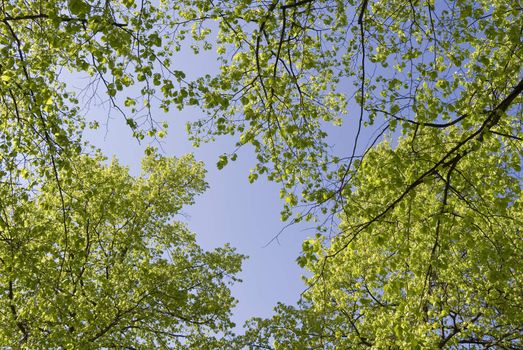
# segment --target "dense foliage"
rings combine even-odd
[[[193,202],[194,196],[206,188],[203,166],[188,155],[179,159],[151,155],[143,160],[143,174],[136,178],[129,175],[128,170],[114,161],[109,165],[104,165],[100,156],[91,157],[83,156],[72,159],[74,177],[65,177],[60,190],[52,177],[33,195],[5,183],[1,183],[0,232],[0,286],[2,293],[0,300],[0,344],[11,348],[36,349],[52,348],[75,349],[122,348],[129,349],[176,348],[204,349],[219,348],[233,325],[230,320],[231,309],[235,304],[227,285],[237,280],[234,276],[240,269],[242,257],[228,246],[206,253],[196,244],[194,234],[175,218],[182,206]]]
[[[480,149],[452,160],[420,181],[420,162],[429,164],[451,146],[438,133],[418,134],[418,141],[413,148],[409,137],[402,138],[394,149],[387,142],[369,152],[354,179],[354,188],[346,197],[339,235],[326,246],[322,237],[303,242],[303,255],[299,260],[313,275],[308,279],[309,289],[305,292],[303,302],[297,309],[281,305],[272,319],[253,321],[241,345],[255,345],[278,349],[293,349],[392,348],[396,349],[481,348],[520,349],[523,345],[523,268],[519,262],[523,257],[521,178],[518,144],[511,142],[504,145],[497,136],[486,136]],[[416,183],[415,190],[408,191],[402,186],[406,183]]]
[[[194,127],[204,134],[240,133],[239,144],[252,144],[256,150],[258,163],[251,176],[255,180],[260,172],[285,186],[282,195],[287,200],[283,218],[290,217],[292,208],[302,202],[307,208],[303,214],[314,214],[319,207],[337,214],[343,205],[343,190],[350,190],[354,161],[364,156],[365,145],[373,145],[384,134],[408,133],[415,139],[420,128],[435,128],[434,132],[448,134],[451,126],[458,127],[464,133],[454,133],[447,143],[473,143],[484,130],[503,136],[505,140],[521,138],[521,125],[518,118],[504,118],[504,113],[520,117],[523,85],[521,65],[523,20],[521,3],[517,1],[319,1],[307,0],[286,2],[272,1],[263,2],[247,1],[234,5],[234,13],[227,12],[229,4],[217,4],[210,9],[221,17],[218,42],[223,64],[219,75],[210,81],[204,107],[216,110],[211,123],[203,121]],[[328,123],[345,124],[355,129],[343,150],[334,153],[327,137]],[[461,146],[440,155],[429,167],[439,166],[462,151]],[[372,125],[375,133],[372,140],[360,140],[362,127]],[[206,9],[203,2],[196,2],[198,8]]]
[[[396,348],[481,347],[522,348],[521,254],[521,193],[523,10],[520,1],[309,0],[293,1],[236,0],[232,1],[186,0],[31,1],[11,0],[0,5],[0,126],[0,172],[3,236],[2,245],[3,316],[11,322],[3,341],[40,341],[46,337],[59,346],[58,339],[94,337],[105,326],[125,320],[119,315],[126,306],[102,307],[106,314],[81,312],[97,292],[101,299],[112,287],[155,312],[143,319],[148,328],[129,328],[124,333],[110,333],[115,342],[173,340],[180,326],[188,338],[178,344],[199,343],[201,317],[211,331],[226,331],[228,310],[233,303],[220,279],[238,270],[239,258],[226,248],[224,260],[208,261],[213,253],[201,253],[185,230],[170,220],[187,198],[203,189],[201,179],[187,189],[176,181],[174,192],[144,190],[156,176],[132,179],[115,165],[105,169],[98,160],[82,157],[81,134],[86,122],[95,129],[101,118],[84,119],[90,105],[99,99],[124,118],[137,139],[163,137],[166,127],[154,114],[157,108],[199,106],[207,116],[188,125],[195,144],[224,134],[237,136],[237,146],[251,145],[256,153],[256,165],[249,176],[252,182],[262,175],[282,185],[283,219],[294,221],[323,219],[325,214],[336,225],[319,227],[318,237],[305,241],[298,263],[312,274],[303,302],[296,308],[280,305],[274,319],[253,321],[239,344],[272,348],[338,348],[353,347]],[[190,310],[193,317],[170,324],[161,316],[167,306],[158,294],[144,304],[137,301],[131,275],[144,272],[140,284],[157,275],[167,295],[175,290],[165,274],[177,267],[161,257],[168,244],[193,247],[178,257],[184,261],[205,261],[195,279],[210,283],[205,290],[196,284],[193,304],[190,298],[177,300]],[[219,67],[217,74],[189,80],[176,66],[176,57],[188,51],[216,50]],[[81,286],[82,269],[101,269],[125,250],[126,245],[140,253],[122,262],[122,276],[106,278],[108,285]],[[341,152],[329,143],[330,124],[350,126],[356,135]],[[100,219],[98,247],[85,254],[85,234]],[[153,175],[154,162],[169,181],[169,160],[156,158],[149,148],[148,168]],[[122,247],[103,248],[122,229],[131,230]],[[88,81],[81,93],[73,93],[67,82],[79,77]],[[126,204],[117,205],[105,184],[104,175]],[[166,229],[178,232],[183,241],[162,241]],[[218,168],[236,157],[236,150],[224,150]],[[217,288],[223,299],[195,302]],[[143,220],[143,230],[132,230],[120,222]],[[361,133],[367,126],[375,132],[364,148]],[[157,202],[151,212],[143,199],[155,194]],[[109,207],[91,207],[92,199]],[[189,166],[181,178],[192,176]],[[93,325],[88,317],[100,317]]]
[[[250,176],[253,181],[262,173],[284,185],[286,201],[285,218],[298,202],[325,205],[337,213],[343,201],[341,191],[350,185],[352,166],[362,149],[357,147],[359,131],[363,126],[376,123],[378,135],[398,129],[407,131],[422,127],[433,127],[444,133],[449,126],[457,126],[472,133],[487,122],[489,131],[511,137],[519,137],[520,126],[499,118],[490,118],[489,113],[510,94],[515,94],[500,110],[517,114],[521,89],[521,30],[523,23],[520,1],[346,1],[305,0],[296,2],[260,1],[211,2],[205,0],[172,2],[168,1],[12,1],[2,4],[1,49],[5,60],[0,68],[2,99],[5,163],[20,154],[36,159],[37,164],[68,163],[56,154],[66,151],[83,125],[84,108],[99,98],[125,119],[137,138],[164,136],[164,126],[153,114],[154,105],[167,111],[172,106],[199,105],[209,116],[191,125],[195,142],[220,134],[238,134],[238,145],[251,144],[256,150],[258,163]],[[181,50],[185,55],[189,46],[194,52],[216,48],[220,66],[217,74],[186,82],[184,72],[176,69],[176,54]],[[342,154],[332,154],[327,140],[326,123],[344,124],[348,117],[358,132],[353,144]],[[71,76],[87,77],[89,82],[81,94],[74,94],[65,82]],[[218,161],[221,168],[235,153],[231,150]],[[140,88],[139,97],[132,94],[131,85]],[[95,118],[91,123],[95,128],[101,118]],[[17,166],[5,164],[12,171]]]

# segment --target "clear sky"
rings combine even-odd
[[[221,171],[215,166],[219,155],[233,150],[236,139],[224,136],[211,144],[203,144],[198,150],[192,147],[185,133],[185,121],[197,119],[198,115],[193,109],[180,112],[158,113],[158,120],[165,120],[170,124],[169,133],[162,145],[163,154],[178,156],[192,151],[198,160],[205,162],[208,171],[206,179],[210,186],[206,193],[196,199],[196,205],[184,209],[184,220],[197,235],[198,242],[204,249],[212,249],[228,242],[241,253],[250,256],[243,264],[242,283],[233,287],[233,293],[238,302],[233,319],[239,327],[252,316],[269,317],[278,301],[294,305],[305,286],[301,279],[303,272],[294,261],[300,252],[303,239],[316,233],[310,223],[291,226],[285,229],[278,239],[267,245],[286,224],[279,221],[283,202],[279,197],[279,186],[262,177],[253,184],[248,184],[249,169],[254,166],[254,156],[250,148],[240,149],[237,162],[231,162]],[[115,156],[134,173],[138,173],[141,158],[146,144],[140,145],[131,135],[131,131],[120,116],[115,113],[107,128],[103,125],[99,130],[86,132],[86,139],[99,148],[109,157]],[[184,70],[190,78],[215,71],[217,66],[212,55],[193,56],[188,54],[181,54],[175,68]],[[351,117],[354,121],[341,128],[333,129],[332,144],[350,154],[359,111],[356,106]],[[107,112],[100,108],[90,108],[88,115],[104,122]],[[370,134],[366,131],[362,136],[364,146]]]
[[[211,187],[202,195],[197,197],[195,205],[184,208],[182,221],[186,221],[191,229],[197,234],[198,243],[205,249],[212,249],[228,242],[241,253],[250,256],[244,263],[241,275],[243,282],[233,288],[234,295],[239,301],[233,320],[239,325],[252,316],[269,317],[277,301],[293,303],[298,300],[300,292],[304,290],[304,285],[301,280],[301,272],[295,261],[301,249],[301,241],[306,237],[315,233],[303,231],[304,227],[296,225],[286,229],[277,241],[267,244],[284,226],[279,215],[282,205],[279,195],[279,187],[262,179],[250,185],[247,177],[252,166],[253,154],[244,151],[240,152],[238,159],[219,171],[215,165],[219,155],[233,147],[231,140],[223,139],[211,144],[204,144],[198,149],[193,149],[184,134],[184,125],[179,115],[170,120],[170,132],[162,147],[164,155],[181,155],[188,152],[193,152],[198,160],[205,162],[208,171],[206,179]],[[109,157],[116,156],[122,164],[130,166],[133,173],[137,174],[145,145],[140,145],[132,137],[129,129],[119,118],[110,122],[107,134],[104,128],[86,134],[89,141],[101,149]]]

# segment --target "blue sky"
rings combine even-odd
[[[255,316],[270,317],[273,308],[279,301],[290,304],[295,303],[305,287],[301,279],[302,271],[294,261],[300,252],[302,239],[315,235],[315,231],[305,230],[306,226],[295,225],[288,228],[272,243],[268,244],[286,224],[280,221],[280,212],[283,204],[279,197],[279,186],[262,178],[253,184],[248,183],[249,169],[254,166],[254,155],[249,148],[240,149],[237,160],[219,171],[216,166],[219,155],[234,149],[235,138],[223,137],[210,144],[203,144],[195,150],[188,140],[185,130],[185,121],[198,119],[198,111],[188,110],[165,113],[155,110],[158,120],[169,122],[169,133],[160,146],[165,155],[178,156],[192,151],[197,159],[204,162],[208,171],[206,180],[211,187],[197,199],[195,205],[183,209],[183,219],[196,234],[198,242],[204,249],[211,249],[229,243],[241,253],[250,256],[244,263],[240,277],[244,282],[233,287],[233,293],[238,302],[233,319],[239,329],[248,318]],[[93,104],[87,112],[87,120],[98,120],[102,126],[98,130],[85,132],[85,138],[109,157],[117,157],[121,163],[130,167],[132,173],[138,174],[146,143],[139,144],[121,116],[116,113],[107,114],[107,109]],[[188,52],[177,55],[176,69],[184,70],[190,79],[218,70],[216,60],[211,53],[195,56]],[[86,82],[75,78],[68,81],[71,87],[79,88]],[[103,100],[103,90],[97,91]],[[131,94],[139,93],[131,90]]]
[[[280,221],[281,201],[279,197],[279,187],[262,179],[251,185],[246,179],[253,164],[253,154],[246,149],[240,152],[237,162],[232,162],[222,170],[217,170],[216,163],[219,155],[233,147],[233,139],[220,139],[211,144],[204,144],[198,149],[193,149],[184,133],[183,117],[176,115],[170,117],[170,131],[162,146],[164,155],[181,155],[188,152],[193,152],[198,160],[205,162],[208,171],[206,179],[210,187],[205,193],[197,198],[194,206],[184,208],[182,218],[197,235],[198,242],[204,249],[212,249],[228,242],[241,253],[250,256],[244,263],[241,275],[243,282],[233,288],[234,296],[240,301],[234,313],[234,320],[240,327],[245,320],[253,316],[268,317],[278,301],[293,303],[297,301],[300,293],[305,287],[300,277],[302,272],[295,262],[301,248],[301,242],[305,237],[314,235],[314,231],[304,231],[304,226],[296,225],[286,229],[277,240],[267,244],[286,225]],[[86,132],[86,137],[91,143],[100,148],[109,157],[116,156],[122,164],[129,166],[134,174],[139,173],[140,161],[146,144],[141,145],[133,138],[129,129],[121,119],[116,118],[110,121],[107,131],[103,128]]]
[[[157,120],[169,122],[169,133],[160,146],[165,155],[178,156],[192,151],[197,159],[204,162],[208,171],[206,179],[210,186],[206,193],[197,198],[195,205],[184,209],[182,218],[197,235],[198,243],[207,250],[229,243],[241,253],[250,256],[244,263],[241,275],[243,282],[233,287],[233,293],[238,302],[233,318],[239,330],[244,321],[253,316],[269,317],[277,301],[293,305],[306,288],[300,276],[305,272],[298,267],[295,261],[301,250],[301,242],[307,237],[316,235],[312,223],[288,226],[276,240],[272,240],[286,224],[279,219],[283,203],[279,196],[279,186],[262,177],[251,185],[247,179],[250,170],[255,164],[252,149],[245,147],[240,150],[237,160],[219,171],[216,166],[219,155],[234,150],[235,137],[223,137],[210,144],[203,144],[197,149],[193,148],[185,132],[185,121],[199,119],[199,112],[188,110],[165,113],[155,110]],[[139,144],[119,114],[110,115],[108,124],[95,131],[85,131],[86,139],[99,148],[109,157],[116,156],[122,164],[129,166],[134,174],[138,174],[141,158],[147,143]],[[217,71],[217,63],[212,54],[194,55],[182,52],[178,57],[175,68],[183,70],[192,78]],[[354,107],[350,119],[343,127],[329,128],[332,133],[330,143],[343,154],[350,154],[359,116],[359,107]],[[94,107],[87,111],[88,119],[94,119],[104,122],[108,112],[100,107]],[[365,146],[371,134],[369,130],[364,130],[360,138],[360,146]],[[81,85],[81,80],[75,80]],[[98,91],[99,96],[104,92]]]

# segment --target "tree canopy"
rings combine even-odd
[[[438,157],[450,147],[440,133],[417,134],[417,141],[414,148],[408,134],[394,148],[387,142],[370,151],[359,167],[353,183],[355,188],[347,194],[339,234],[327,245],[322,236],[303,242],[303,255],[298,259],[313,275],[307,279],[309,287],[300,306],[296,308],[280,305],[276,316],[268,320],[254,320],[241,344],[270,349],[291,349],[392,348],[396,349],[483,348],[518,349],[522,347],[523,269],[519,262],[523,257],[521,180],[519,146],[513,143],[503,144],[496,135],[485,138],[477,154],[472,153],[453,160],[420,181],[420,162],[431,164],[433,157]],[[402,185],[416,182],[416,189],[407,191]]]
[[[256,179],[259,173],[283,184],[286,202],[283,218],[291,216],[291,209],[300,203],[309,207],[303,214],[309,214],[319,207],[337,214],[344,202],[343,189],[351,187],[354,161],[361,158],[365,151],[360,139],[360,130],[366,126],[373,126],[377,137],[364,143],[372,145],[384,134],[407,133],[415,136],[421,128],[434,128],[436,132],[449,133],[448,127],[456,126],[469,133],[454,133],[455,139],[446,140],[457,144],[474,142],[485,132],[491,132],[509,139],[522,139],[519,118],[505,118],[504,114],[520,116],[523,85],[521,68],[523,19],[520,1],[304,1],[247,2],[237,5],[233,21],[226,17],[221,21],[218,42],[223,61],[220,74],[209,82],[211,100],[206,99],[205,107],[216,109],[211,128],[202,128],[209,123],[195,124],[195,130],[213,134],[240,133],[239,144],[252,144],[256,150],[258,163],[250,179]],[[342,152],[333,153],[327,137],[327,123],[341,124],[346,123],[356,130],[355,137]],[[462,151],[462,145],[437,159],[430,167],[443,163]]]
[[[377,134],[428,127],[436,128],[443,132],[452,125],[471,131],[488,126],[489,131],[509,137],[521,137],[519,127],[491,114],[505,97],[511,96],[498,112],[518,113],[521,88],[521,4],[517,1],[320,1],[235,1],[231,2],[187,1],[70,1],[8,1],[2,5],[1,48],[5,60],[0,68],[4,135],[3,150],[5,167],[14,172],[17,167],[8,162],[19,155],[51,169],[68,158],[58,156],[73,147],[84,124],[85,107],[100,95],[112,110],[124,118],[138,139],[164,136],[166,127],[155,114],[154,106],[168,111],[171,106],[199,105],[208,116],[189,126],[196,143],[224,134],[237,134],[239,146],[250,144],[256,150],[257,164],[249,178],[253,181],[261,174],[283,184],[286,206],[283,214],[286,219],[298,203],[339,212],[344,188],[350,186],[352,164],[363,152],[359,135],[363,126],[374,125]],[[187,48],[197,51],[216,49],[219,61],[219,74],[189,81],[176,65],[177,54]],[[341,154],[333,154],[327,139],[326,123],[349,124],[358,130],[353,145]],[[82,93],[74,93],[66,83],[68,74],[90,78]],[[236,157],[235,150],[226,150],[217,164],[221,167]],[[139,96],[130,92],[131,85],[140,88]],[[89,125],[96,127],[101,119],[96,117]]]
[[[64,177],[60,190],[53,178],[43,183],[36,194],[28,196],[27,192],[4,183],[0,187],[2,201],[0,215],[0,287],[3,291],[0,300],[0,345],[24,349],[47,348],[80,349],[119,348],[128,349],[175,348],[206,349],[222,347],[233,325],[229,318],[235,302],[228,287],[235,281],[243,257],[227,246],[208,252],[203,251],[195,242],[195,236],[176,217],[183,205],[192,204],[194,197],[205,189],[203,165],[187,155],[179,159],[150,155],[143,160],[143,174],[138,177],[130,176],[127,169],[114,161],[109,165],[104,165],[102,156],[79,156],[72,160],[74,177]]]
[[[86,118],[89,104],[101,95],[111,112],[122,115],[138,140],[164,137],[166,126],[155,114],[155,110],[198,106],[206,116],[187,127],[195,144],[226,134],[237,138],[237,147],[252,145],[257,162],[248,178],[253,182],[261,176],[282,184],[283,220],[318,222],[318,236],[304,242],[298,262],[311,276],[299,307],[279,306],[273,319],[252,321],[239,346],[291,348],[391,347],[395,348],[522,347],[521,302],[521,190],[523,18],[521,1],[309,0],[159,1],[109,0],[4,1],[0,8],[0,114],[0,177],[4,227],[2,277],[7,293],[1,298],[12,333],[4,338],[30,341],[35,331],[54,340],[98,334],[105,325],[128,325],[126,332],[107,333],[103,345],[134,340],[176,342],[172,336],[180,330],[189,337],[177,344],[198,344],[201,328],[226,333],[228,312],[233,303],[221,279],[238,271],[240,258],[227,248],[221,253],[202,253],[182,225],[170,221],[181,206],[204,188],[200,167],[186,165],[176,181],[169,170],[179,162],[150,154],[145,163],[150,175],[133,180],[118,165],[102,166],[100,158],[88,158],[80,137],[86,124],[95,129],[101,119]],[[152,313],[142,320],[148,328],[129,326],[131,314],[120,315],[126,306],[98,306],[106,313],[90,313],[91,292],[101,297],[115,289]],[[177,56],[188,49],[195,51],[216,50],[219,72],[189,80],[176,64]],[[112,266],[126,249],[138,252],[121,261],[122,274],[85,288],[79,284],[85,272]],[[193,280],[209,282],[203,289],[189,281],[169,281],[170,270],[201,260]],[[156,286],[153,277],[167,289],[141,305],[131,275],[142,273],[139,282]],[[340,153],[329,142],[330,124],[354,129],[354,138]],[[191,317],[167,324],[165,313],[170,302],[191,311]],[[161,299],[177,290],[172,284],[194,286],[194,299]],[[192,248],[179,251],[180,264],[161,258],[169,245]],[[84,252],[91,225],[98,227],[97,248]],[[81,93],[73,92],[67,82],[70,77],[88,77]],[[220,168],[236,158],[236,150],[224,150],[217,164]],[[157,175],[174,189],[151,190]],[[361,132],[368,127],[375,133],[363,148]],[[115,205],[110,191],[117,191],[126,205]],[[23,280],[13,278],[18,265],[27,271]],[[183,241],[167,240],[168,232],[177,232]],[[196,176],[199,180],[184,187],[179,181]],[[126,229],[130,240],[118,241],[116,235]],[[141,230],[122,224],[140,219]],[[334,226],[321,225],[326,214]],[[88,318],[101,317],[91,329]],[[48,306],[53,298],[62,309]],[[223,298],[205,299],[210,292]],[[30,322],[48,316],[37,326]],[[156,203],[146,208],[151,195]]]

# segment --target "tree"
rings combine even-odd
[[[256,150],[258,163],[251,176],[253,180],[263,173],[270,179],[282,183],[286,206],[282,217],[289,218],[298,203],[306,206],[293,220],[310,219],[320,208],[324,212],[339,213],[344,203],[343,189],[351,188],[354,161],[364,156],[366,148],[361,146],[360,131],[366,126],[373,126],[376,137],[367,143],[372,146],[385,134],[407,133],[415,138],[421,128],[433,128],[435,132],[448,133],[451,126],[461,127],[467,134],[457,133],[448,142],[469,144],[474,142],[486,131],[503,137],[504,142],[521,139],[521,93],[523,89],[521,58],[523,51],[521,43],[522,11],[519,1],[346,1],[286,1],[243,2],[235,7],[242,15],[233,15],[221,21],[218,42],[220,52],[231,52],[222,56],[225,64],[219,76],[209,80],[210,91],[205,106],[216,110],[210,130],[214,134],[240,134],[239,145],[252,144]],[[343,153],[333,154],[325,126],[330,122],[337,124],[347,123],[356,129],[355,138]],[[428,166],[440,166],[462,150],[462,145]],[[201,127],[211,124],[203,121],[194,127],[206,136],[210,129]],[[227,101],[220,99],[225,94]]]
[[[283,218],[288,218],[292,208],[301,202],[310,206],[294,220],[299,220],[320,208],[335,215],[342,224],[327,235],[305,241],[299,263],[313,273],[301,308],[280,307],[274,319],[258,321],[248,333],[246,343],[269,348],[272,340],[277,348],[338,348],[357,347],[430,348],[463,346],[521,348],[521,269],[514,257],[521,258],[520,208],[521,188],[521,94],[523,90],[521,30],[523,18],[519,2],[425,1],[349,1],[349,8],[338,2],[302,1],[282,4],[271,2],[262,10],[254,6],[251,12],[263,12],[256,28],[234,55],[230,65],[215,82],[214,89],[223,85],[221,79],[231,82],[239,103],[229,108],[230,118],[217,125],[217,133],[241,131],[244,136],[239,140],[253,143],[259,154],[257,171],[283,184],[287,205]],[[392,145],[358,151],[358,137],[344,155],[330,155],[321,121],[337,120],[342,114],[348,94],[337,94],[350,83],[356,84],[353,94],[360,108],[356,113],[357,129],[379,122],[373,146],[388,132]],[[244,111],[245,121],[233,119],[238,111]],[[403,137],[395,147],[398,133]]]
[[[521,159],[519,142],[503,143],[497,135],[487,135],[472,149],[466,150],[430,174],[423,174],[419,163],[431,164],[456,145],[448,142],[456,132],[465,133],[454,126],[448,136],[430,130],[416,135],[416,143],[412,143],[412,135],[407,135],[394,147],[385,142],[370,152],[359,166],[352,191],[347,191],[344,211],[341,215],[340,234],[327,245],[323,236],[305,241],[299,262],[314,274],[308,280],[309,288],[299,309],[281,306],[273,319],[253,322],[244,342],[251,344],[264,344],[269,348],[284,349],[315,348],[392,348],[396,349],[481,348],[520,349],[523,345],[523,277],[523,269],[520,262],[523,257]],[[413,183],[415,188],[411,190],[404,185]]]
[[[336,216],[341,224],[327,234],[304,242],[298,262],[313,274],[302,304],[298,309],[280,306],[274,319],[254,321],[243,343],[255,347],[278,348],[350,348],[355,347],[394,348],[483,347],[520,348],[522,340],[521,317],[521,269],[517,261],[521,258],[521,121],[522,81],[521,7],[518,2],[426,1],[349,1],[349,8],[339,2],[303,1],[249,8],[254,13],[263,12],[249,40],[245,40],[213,86],[219,90],[224,78],[238,95],[238,103],[229,108],[230,118],[217,125],[217,132],[244,132],[240,142],[252,142],[259,153],[257,171],[283,184],[286,199],[285,219],[300,202],[309,206],[293,220],[309,219],[317,208]],[[359,105],[356,140],[344,155],[330,155],[323,122],[342,118],[346,97],[353,95]],[[358,149],[359,129],[376,123],[377,136],[368,148]],[[383,135],[389,134],[390,146],[373,147]],[[238,121],[232,117],[244,110],[245,119]],[[338,95],[352,83],[354,91]],[[228,36],[233,43],[238,36]]]
[[[105,348],[140,349],[163,348],[182,348],[199,349],[222,348],[233,324],[230,320],[231,308],[236,304],[227,286],[236,281],[243,257],[227,246],[206,253],[196,244],[194,235],[176,217],[183,205],[192,204],[194,197],[206,188],[203,164],[196,162],[190,155],[177,159],[152,154],[143,160],[142,173],[138,178],[130,176],[127,169],[113,160],[110,165],[104,165],[105,160],[99,154],[92,157],[78,156],[71,160],[73,176],[67,176],[65,171],[60,174],[62,181],[61,190],[52,177],[34,193],[29,195],[23,186],[15,187],[10,183],[1,183],[0,246],[0,287],[3,291],[0,300],[0,345],[28,349],[43,348],[94,349]]]
[[[67,2],[11,1],[2,5],[1,48],[6,61],[0,68],[3,122],[1,171],[4,180],[25,178],[29,169],[54,180],[63,198],[61,177],[70,178],[72,156],[80,147],[77,137],[84,125],[77,98],[68,92],[59,74],[62,69],[88,74],[94,83],[104,85],[111,107],[123,115],[139,140],[150,132],[160,137],[162,129],[149,108],[157,96],[160,107],[199,105],[208,115],[190,127],[195,143],[225,134],[238,135],[238,146],[253,145],[258,163],[249,178],[253,181],[261,175],[282,184],[283,218],[292,222],[317,219],[327,213],[335,224],[327,234],[304,243],[299,263],[314,273],[303,307],[294,313],[296,331],[319,346],[357,344],[379,347],[385,343],[399,347],[415,346],[414,338],[420,347],[457,346],[466,340],[479,346],[521,347],[518,265],[509,256],[521,257],[519,223],[523,85],[521,64],[523,19],[520,1],[472,1],[356,0],[249,1],[218,2],[205,0],[172,2],[71,0]],[[171,67],[171,59],[183,46],[192,44],[194,51],[213,48],[214,40],[220,61],[220,73],[188,82],[183,73]],[[328,141],[326,123],[342,124],[353,119],[357,135],[344,154],[333,154]],[[326,342],[325,333],[306,330],[316,317],[337,332]],[[360,147],[360,131],[366,126],[374,127],[377,132],[369,147]],[[133,84],[142,88],[139,99],[117,93]],[[217,164],[220,168],[237,155],[226,151]],[[374,146],[388,136],[390,145]],[[275,330],[280,321],[276,320],[265,329]],[[67,208],[62,198],[63,221]]]
[[[299,202],[309,207],[294,220],[312,219],[316,209],[338,213],[343,202],[343,189],[350,186],[354,160],[362,157],[365,149],[358,147],[361,128],[375,124],[379,137],[388,132],[411,131],[421,127],[433,127],[444,133],[449,126],[460,126],[472,133],[482,127],[506,138],[521,138],[519,125],[491,115],[493,111],[516,115],[521,101],[521,7],[518,1],[348,1],[305,0],[292,2],[266,1],[213,2],[206,0],[172,2],[143,0],[93,1],[78,0],[38,2],[13,0],[2,4],[1,48],[5,61],[0,68],[4,137],[2,166],[12,172],[19,168],[20,158],[45,171],[66,165],[68,149],[75,148],[84,123],[80,100],[64,82],[63,71],[90,78],[84,94],[86,104],[96,96],[97,86],[102,86],[103,100],[126,120],[138,139],[163,136],[166,126],[153,114],[153,104],[167,111],[171,106],[199,105],[208,116],[190,126],[195,143],[225,134],[238,134],[238,147],[249,144],[256,149],[257,164],[250,177],[253,182],[261,173],[283,185],[282,195],[286,200],[283,216],[288,219]],[[195,52],[215,48],[219,59],[220,73],[190,81],[175,67],[177,51],[188,47]],[[358,136],[344,154],[332,154],[327,138],[327,123],[341,124],[354,119]],[[225,153],[218,163],[220,167],[237,156],[234,151]],[[141,88],[140,96],[131,96],[130,86]],[[359,104],[348,116],[346,109]]]
[[[161,11],[166,7],[173,8],[178,6],[163,2],[157,7],[146,1],[139,4],[132,1],[99,1],[87,2],[83,0],[53,1],[4,1],[0,8],[0,48],[3,59],[0,69],[2,148],[3,156],[0,162],[2,173],[15,174],[23,170],[57,177],[59,171],[68,167],[70,159],[81,147],[80,139],[85,122],[84,116],[85,108],[99,99],[115,111],[121,112],[139,140],[146,134],[163,136],[160,123],[152,118],[150,100],[158,95],[153,88],[158,87],[163,93],[162,107],[167,110],[171,104],[179,103],[189,93],[185,86],[179,90],[174,87],[183,81],[183,72],[170,69],[170,57],[176,46],[176,42],[183,34],[162,43],[161,33],[165,34],[164,38],[176,32],[174,20],[167,22],[168,12]],[[141,95],[135,99],[129,96],[124,102],[116,98],[116,93],[136,83],[141,89]],[[89,79],[82,94],[75,93],[65,82],[75,76]],[[172,31],[166,31],[157,26],[170,25]],[[99,86],[104,86],[103,96],[97,95]],[[97,127],[99,119],[93,119],[90,126]],[[160,66],[162,74],[155,65]]]

